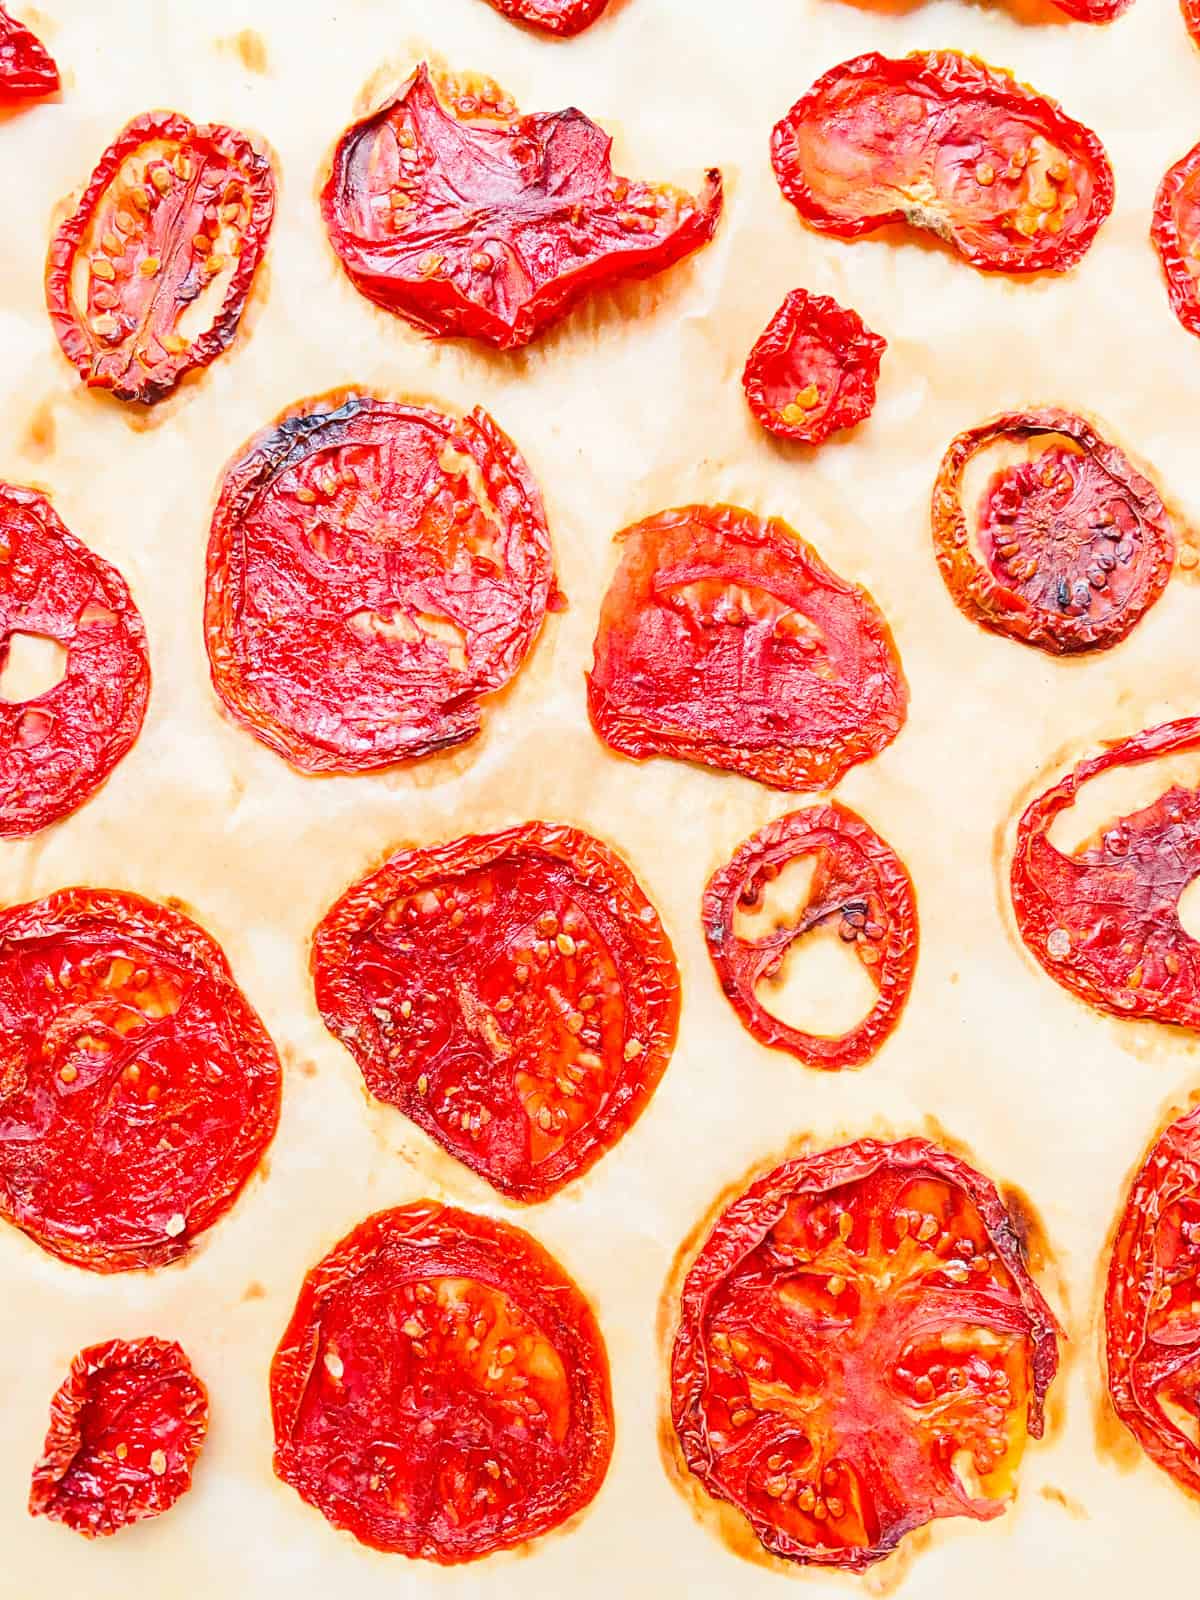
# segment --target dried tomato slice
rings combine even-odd
[[[840,429],[852,427],[869,416],[874,406],[877,380],[887,340],[869,330],[857,314],[828,297],[798,289],[790,292],[752,349],[743,374],[743,385],[752,411],[764,428],[779,437],[816,446]]]
[[[982,1520],[998,1516],[1013,1491],[1026,1437],[1043,1433],[1043,1398],[1057,1368],[1057,1325],[1029,1272],[1013,1221],[994,1184],[959,1159],[922,1139],[891,1143],[867,1140],[784,1164],[746,1190],[718,1219],[685,1278],[671,1370],[671,1413],[686,1464],[710,1494],[742,1511],[769,1553],[802,1563],[862,1570],[892,1551],[904,1535],[938,1517],[963,1515]]]
[[[68,1376],[52,1399],[50,1424],[41,1458],[34,1470],[29,1505],[31,1515],[44,1515],[90,1538],[109,1535],[130,1524],[162,1514],[190,1487],[193,1468],[208,1430],[208,1395],[178,1343],[145,1337],[134,1341],[116,1340],[86,1348],[74,1358]]]
[[[46,266],[46,299],[54,331],[63,350],[89,386],[105,389],[121,400],[151,404],[171,392],[186,374],[209,364],[232,343],[270,232],[275,202],[275,181],[270,159],[236,129],[195,124],[177,113],[151,112],[131,121],[101,158],[72,215],[56,230]]]
[[[1166,281],[1170,304],[1181,324],[1191,333],[1200,336],[1200,180],[1200,143],[1166,172],[1157,192],[1151,232]]]
[[[1058,655],[1106,648],[1122,640],[1161,596],[1170,577],[1176,550],[1176,529],[1154,486],[1084,418],[1054,408],[1003,414],[956,437],[943,460],[933,494],[932,523],[938,566],[955,602],[968,617],[992,631]],[[999,443],[1022,444],[1045,440],[1038,453],[1004,466],[992,476],[982,496],[974,530],[963,503],[964,476],[977,455]]]
[[[837,577],[787,524],[729,506],[692,506],[661,513],[620,533],[622,560],[603,603],[588,694],[590,718],[599,736],[614,749],[639,759],[661,754],[739,772],[775,787],[795,790],[831,786],[853,765],[876,755],[897,735],[906,717],[908,691],[888,627],[868,592]]]
[[[1133,0],[1052,0],[1057,9],[1076,20],[1094,24],[1108,24],[1124,13],[1133,4]]]
[[[891,59],[873,52],[841,64],[822,76],[774,128],[772,162],[783,193],[811,227],[849,240],[896,222],[935,232],[976,268],[1013,273],[1067,270],[1082,258],[1112,207],[1115,183],[1107,155],[1095,133],[1066,115],[1054,101],[981,61],[949,50]]]
[[[330,1520],[368,1546],[450,1566],[538,1537],[588,1505],[603,1482],[613,1447],[613,1422],[606,1349],[590,1307],[575,1283],[532,1237],[510,1225],[427,1200],[376,1214],[359,1225],[309,1273],[271,1368],[276,1474]]]
[[[597,21],[609,4],[609,0],[488,0],[495,10],[512,19],[560,37],[576,36]]]
[[[0,6],[0,104],[52,95],[60,89],[60,76],[56,63],[37,36]]]
[[[219,945],[186,916],[133,894],[76,887],[0,913],[0,1214],[62,1260],[100,1273],[161,1265],[180,1257],[229,1209],[259,1162],[276,1129],[280,1094],[279,1060],[261,1022],[236,985]]]
[[[1095,841],[1066,856],[1048,839],[1052,823],[1074,803],[1084,783],[1114,769],[1200,748],[1200,717],[1163,724],[1108,746],[1029,805],[1020,821],[1011,873],[1013,903],[1022,940],[1051,977],[1092,1005],[1112,1014],[1200,1027],[1200,945],[1184,930],[1177,911],[1183,891],[1200,870],[1200,791],[1173,786],[1147,807],[1109,823]]]
[[[63,679],[34,698],[16,701],[0,697],[0,837],[25,837],[74,811],[99,788],[135,741],[142,726],[150,685],[150,670],[143,622],[121,575],[68,532],[48,501],[37,492],[0,483],[0,669],[6,664],[14,636],[26,634],[54,640],[67,651]]]
[[[677,1032],[680,988],[673,950],[656,912],[624,862],[603,843],[573,828],[539,822],[398,854],[347,891],[315,931],[312,962],[318,1005],[327,1025],[354,1055],[372,1095],[399,1108],[454,1155],[504,1193],[526,1201],[543,1200],[587,1170],[619,1140],[646,1107],[669,1060]]]
[[[365,296],[436,336],[468,336],[508,350],[528,344],[588,292],[625,279],[654,275],[708,242],[715,230],[723,204],[720,173],[712,169],[698,198],[676,188],[613,175],[609,136],[577,110],[522,116],[498,85],[476,76],[434,79],[422,64],[395,98],[343,134],[321,202],[331,242],[352,282]]]
[[[479,699],[502,688],[516,674],[540,629],[548,606],[561,607],[541,496],[514,444],[480,408],[462,420],[425,408],[351,395],[335,406],[311,401],[252,439],[227,471],[212,524],[208,553],[205,629],[213,683],[226,708],[264,743],[306,772],[349,773],[375,769],[447,749],[475,738],[483,724]]]
[[[1200,0],[1181,0],[1181,8],[1185,23],[1193,40],[1200,45]]]
[[[918,925],[915,895],[909,874],[895,852],[856,814],[835,802],[779,818],[754,834],[710,880],[703,899],[703,923],[709,951],[725,993],[747,1029],[764,1044],[789,1051],[808,1066],[837,1070],[869,1061],[897,1025],[911,988],[918,947]],[[774,1016],[757,997],[760,987],[778,972],[792,945],[818,928],[835,926],[840,939],[852,945],[880,996],[862,1024],[838,1038],[825,1037],[795,1029]],[[739,937],[734,929],[738,913],[760,905],[766,884],[791,862],[815,856],[815,869],[807,897],[793,919],[755,940]]]

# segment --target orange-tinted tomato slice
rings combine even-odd
[[[1200,0],[1181,0],[1181,8],[1188,31],[1194,41],[1200,44]]]
[[[1152,223],[1152,238],[1165,276],[1170,304],[1180,322],[1190,332],[1200,337],[1200,147],[1199,143],[1167,172],[1157,192]]]
[[[0,6],[0,104],[44,97],[56,93],[60,87],[60,77],[56,63],[34,33]]]
[[[489,0],[490,4],[505,16],[556,36],[565,37],[580,33],[597,21],[608,5],[609,0]]]
[[[819,444],[840,429],[852,427],[869,416],[875,403],[876,385],[886,340],[868,329],[857,314],[825,296],[794,289],[788,296],[752,349],[743,374],[743,385],[752,411],[763,427],[778,437],[812,445]]]

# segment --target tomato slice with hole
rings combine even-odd
[[[904,1535],[940,1516],[996,1517],[1013,1493],[1026,1438],[1043,1432],[1043,1401],[1057,1367],[1057,1326],[1028,1269],[1014,1223],[994,1185],[964,1162],[922,1139],[891,1143],[867,1140],[786,1163],[746,1190],[718,1219],[684,1281],[671,1369],[671,1414],[684,1459],[710,1495],[739,1509],[770,1554],[797,1562],[860,1571],[893,1551]]]
[[[1001,71],[960,53],[941,50],[892,59],[873,52],[841,64],[820,78],[775,127],[772,142],[773,167],[784,195],[812,228],[849,240],[894,223],[932,231],[978,269],[1018,274],[1069,269],[1083,257],[1113,205],[1113,173],[1103,146],[1092,131],[1067,116],[1056,103]]]
[[[1200,143],[1167,171],[1157,191],[1151,233],[1166,282],[1169,301],[1180,323],[1191,333],[1200,336]]]
[[[150,686],[150,668],[143,621],[120,574],[68,532],[48,501],[36,492],[0,482],[0,674],[4,671],[16,639],[24,637],[53,641],[66,653],[62,679],[36,695],[11,699],[0,685],[0,837],[25,837],[71,813],[91,797],[133,745],[142,727]]]
[[[490,5],[505,16],[558,37],[574,36],[582,32],[598,20],[609,4],[609,0],[489,0]]]
[[[721,174],[710,169],[701,194],[613,175],[610,136],[577,110],[523,116],[497,84],[475,76],[433,78],[422,64],[394,99],[342,135],[321,204],[329,237],[349,277],[363,295],[433,335],[472,337],[505,350],[527,345],[586,294],[623,280],[654,275],[704,245],[714,234],[722,206]]]
[[[710,880],[703,899],[703,923],[709,951],[725,994],[749,1032],[764,1044],[790,1052],[807,1065],[833,1071],[870,1061],[897,1024],[911,989],[918,948],[918,924],[915,894],[908,872],[891,847],[851,810],[834,803],[781,817],[755,833]],[[832,931],[855,951],[879,997],[860,1025],[838,1038],[825,1037],[788,1026],[769,1010],[759,996],[780,971],[792,945],[819,930]],[[737,914],[760,907],[766,887],[790,862],[813,858],[814,871],[804,904],[769,934],[753,939],[737,935]]]
[[[436,847],[403,851],[353,886],[332,908],[315,931],[312,962],[318,1005],[327,1025],[354,1055],[371,1094],[403,1111],[454,1156],[506,1194],[525,1201],[543,1200],[587,1170],[619,1140],[645,1109],[671,1056],[678,1025],[681,989],[673,949],[658,916],[624,861],[599,840],[571,827],[534,822],[489,835],[473,835]]]
[[[854,426],[869,416],[875,404],[877,378],[887,341],[867,328],[859,316],[830,298],[800,289],[791,291],[751,351],[743,375],[743,385],[752,412],[765,429],[775,436],[811,445],[820,444],[838,430]]]
[[[276,1473],[331,1522],[368,1546],[450,1566],[537,1538],[587,1506],[604,1480],[613,1448],[613,1422],[607,1353],[590,1306],[576,1284],[534,1239],[515,1227],[428,1200],[375,1214],[353,1230],[309,1273],[270,1370]]]
[[[178,1344],[156,1338],[130,1340],[115,1340],[83,1349],[73,1360],[69,1374],[52,1399],[50,1424],[41,1458],[34,1469],[28,1510],[33,1515],[44,1515],[90,1538],[110,1535],[124,1527],[166,1512],[190,1486],[193,1469],[208,1430],[207,1392]]]
[[[280,1062],[262,1023],[237,987],[220,946],[195,923],[165,906],[123,892],[75,887],[0,913],[0,1215],[63,1261],[101,1273],[164,1265],[183,1255],[231,1206],[260,1161],[276,1129],[280,1097]]]
[[[56,63],[37,36],[0,6],[0,104],[44,97],[57,93],[60,87],[60,76]]]
[[[1200,790],[1174,786],[1134,814],[1112,819],[1095,839],[1068,856],[1048,838],[1054,820],[1073,805],[1085,783],[1109,771],[1200,748],[1200,717],[1169,722],[1114,743],[1087,760],[1027,807],[1020,821],[1011,873],[1011,892],[1020,934],[1029,950],[1055,981],[1097,1008],[1118,1015],[1200,1028],[1200,944],[1184,930],[1178,914],[1183,891],[1200,872]]]
[[[852,765],[875,756],[895,738],[906,717],[908,690],[888,627],[868,592],[837,577],[788,525],[732,506],[691,506],[659,514],[620,533],[621,562],[603,603],[588,683],[589,714],[596,733],[614,750],[641,760],[659,754],[738,772],[780,789],[801,790],[833,786]]]
[[[349,773],[377,769],[451,748],[477,737],[482,725],[481,699],[502,689],[517,672],[540,630],[547,608],[561,609],[541,495],[516,447],[481,408],[461,420],[424,408],[351,394],[337,402],[306,402],[250,441],[227,470],[212,523],[208,552],[205,630],[213,684],[227,710],[262,742],[308,773]]]
[[[206,366],[232,344],[268,239],[275,206],[275,180],[270,158],[238,131],[217,125],[196,125],[177,113],[152,112],[134,119],[104,153],[75,209],[53,235],[46,267],[46,299],[56,338],[84,381],[125,401],[152,404],[173,390],[186,374]]]
[[[1084,418],[1055,408],[1003,414],[957,436],[943,460],[933,494],[932,525],[937,563],[953,598],[965,615],[989,630],[1057,655],[1109,648],[1124,638],[1165,591],[1175,561],[1177,528],[1153,485]],[[964,503],[964,480],[978,457],[997,450],[1014,454],[991,475],[972,519]]]

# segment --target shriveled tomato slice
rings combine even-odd
[[[1166,723],[1110,745],[1102,753],[1079,764],[1068,776],[1029,805],[1020,821],[1011,873],[1012,902],[1023,941],[1052,978],[1091,1004],[1112,1014],[1200,1027],[1200,944],[1183,929],[1178,906],[1185,888],[1200,872],[1200,790],[1172,786],[1151,804],[1130,815],[1113,819],[1096,838],[1072,855],[1063,854],[1048,838],[1054,819],[1073,805],[1086,782],[1112,770],[1200,748],[1200,717]]]
[[[607,7],[609,0],[489,0],[490,4],[505,16],[560,37],[573,36],[583,31],[598,20]]]
[[[56,93],[60,87],[60,77],[56,63],[37,36],[0,6],[0,103],[39,98]]]
[[[701,195],[613,175],[610,136],[577,110],[521,116],[509,96],[490,80],[471,76],[433,78],[422,64],[395,98],[342,135],[321,202],[330,239],[350,278],[362,294],[436,336],[469,336],[507,350],[527,344],[591,290],[660,272],[709,241],[715,230],[723,204],[720,173],[710,169]]]
[[[312,962],[318,1004],[327,1025],[354,1055],[372,1095],[399,1108],[464,1163],[505,1193],[526,1201],[543,1200],[591,1167],[630,1128],[652,1096],[674,1047],[679,1013],[679,978],[672,947],[657,915],[623,860],[598,840],[571,827],[534,822],[491,835],[474,835],[432,848],[403,851],[347,891],[315,931]]]
[[[220,946],[188,918],[160,904],[118,891],[76,888],[0,912],[0,1214],[60,1259],[100,1273],[154,1266],[179,1258],[229,1209],[259,1162],[276,1129],[280,1094],[279,1060],[263,1025],[236,985]]]
[[[613,1447],[613,1421],[606,1349],[588,1302],[557,1262],[528,1234],[497,1220],[423,1201],[377,1214],[360,1224],[309,1273],[271,1368],[276,1473],[331,1522],[372,1547],[449,1565],[469,1561],[540,1536],[589,1504],[603,1482]]]
[[[1176,553],[1176,529],[1154,486],[1084,418],[1055,408],[1003,414],[957,436],[943,460],[933,494],[932,523],[937,562],[950,592],[964,614],[990,630],[1058,655],[1108,648],[1123,639],[1165,591]],[[964,478],[977,456],[998,446],[1014,455],[991,475],[972,520],[964,503]]]
[[[904,1535],[940,1516],[996,1517],[1012,1494],[1026,1438],[1043,1433],[1043,1398],[1057,1368],[1057,1326],[1029,1272],[1013,1221],[994,1184],[959,1159],[922,1139],[891,1143],[867,1140],[784,1164],[746,1190],[718,1219],[684,1281],[671,1372],[672,1418],[686,1464],[711,1494],[741,1511],[768,1552],[801,1563],[861,1570],[893,1551]]]
[[[779,437],[816,446],[840,429],[851,427],[868,417],[873,409],[881,360],[887,347],[886,340],[869,330],[854,311],[841,307],[834,299],[800,289],[791,291],[751,351],[743,375],[743,385],[752,411],[764,428]]]
[[[275,202],[275,181],[270,158],[236,130],[216,125],[196,125],[177,113],[152,112],[134,119],[104,153],[73,213],[54,234],[46,264],[46,298],[54,331],[63,350],[89,386],[105,389],[121,400],[152,404],[174,389],[185,374],[208,365],[232,343],[270,232]]]
[[[227,471],[212,524],[208,553],[205,630],[213,683],[226,708],[264,743],[304,771],[349,773],[375,769],[447,749],[476,737],[483,723],[479,700],[503,687],[516,674],[541,627],[547,607],[561,607],[541,495],[514,444],[480,408],[461,420],[433,410],[353,395],[338,403],[308,402],[251,440]]]
[[[837,577],[787,524],[729,506],[692,506],[661,513],[620,533],[622,559],[602,606],[588,696],[592,726],[611,748],[639,759],[661,754],[739,772],[780,789],[802,790],[831,786],[853,765],[879,753],[897,735],[906,717],[908,691],[888,627],[868,592]]]
[[[933,231],[977,268],[1012,273],[1067,270],[1082,258],[1112,207],[1115,184],[1101,140],[1052,101],[998,69],[958,52],[942,50],[893,59],[872,52],[841,64],[820,78],[775,127],[772,143],[773,167],[784,194],[811,227],[848,240],[897,222]]]
[[[29,1506],[31,1515],[44,1515],[88,1537],[104,1536],[168,1510],[187,1489],[208,1427],[208,1395],[178,1343],[143,1337],[134,1341],[116,1340],[86,1348],[74,1358],[68,1376],[52,1399],[50,1424],[41,1458],[34,1470]]]
[[[897,1024],[911,988],[918,947],[918,925],[915,895],[909,874],[895,852],[857,814],[835,803],[781,817],[753,835],[709,882],[703,900],[703,923],[709,951],[726,995],[749,1031],[764,1044],[789,1051],[808,1066],[837,1070],[869,1061]],[[878,999],[862,1023],[841,1037],[824,1037],[791,1027],[770,1012],[758,995],[778,972],[793,944],[821,928],[836,928],[837,936],[852,947],[878,992]],[[740,937],[735,929],[738,913],[760,907],[766,886],[791,862],[813,857],[814,871],[805,902],[788,921],[758,939]]]
[[[6,665],[14,639],[21,635],[53,640],[66,651],[64,674],[58,683],[29,699],[0,698],[0,837],[24,837],[73,812],[98,789],[135,741],[142,726],[150,685],[150,670],[143,621],[120,574],[71,535],[43,495],[0,482],[0,670]]]
[[[1166,281],[1170,304],[1181,324],[1191,333],[1200,336],[1200,143],[1166,172],[1157,192],[1151,232]]]

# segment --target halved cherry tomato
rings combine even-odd
[[[861,1571],[893,1550],[904,1535],[938,1517],[963,1515],[982,1520],[998,1516],[1012,1495],[1026,1438],[1043,1432],[1043,1402],[1058,1360],[1056,1323],[1028,1270],[1014,1222],[993,1183],[962,1161],[923,1139],[886,1143],[868,1140],[786,1163],[752,1185],[718,1219],[685,1278],[671,1372],[671,1414],[686,1464],[711,1495],[738,1508],[770,1554],[798,1562]]]
[[[505,1193],[526,1201],[542,1200],[587,1170],[620,1139],[645,1108],[669,1060],[679,1021],[679,978],[672,947],[657,915],[623,860],[599,841],[568,826],[530,823],[498,833],[400,853],[350,889],[323,919],[314,936],[312,963],[318,1004],[327,1025],[354,1055],[372,1095],[398,1107],[463,1162]]]
[[[693,506],[661,513],[620,533],[623,557],[602,606],[588,688],[589,711],[595,731],[612,749],[639,759],[661,754],[739,772],[780,789],[801,790],[832,786],[852,765],[875,756],[895,738],[906,717],[908,691],[888,627],[868,592],[837,577],[787,524],[729,506]]]
[[[91,796],[132,746],[142,726],[150,685],[150,670],[143,622],[121,575],[68,532],[48,501],[37,492],[0,483],[0,669],[6,662],[14,636],[28,634],[53,639],[67,651],[64,675],[56,685],[30,700],[14,701],[0,697],[0,837],[25,837],[74,811]]]
[[[613,1425],[607,1352],[590,1307],[577,1286],[535,1239],[510,1225],[426,1200],[373,1215],[353,1230],[308,1275],[270,1371],[276,1474],[332,1522],[369,1546],[450,1566],[534,1539],[584,1508],[604,1480],[613,1448]]]
[[[1176,529],[1154,486],[1085,419],[1055,408],[1003,414],[956,437],[943,460],[933,494],[932,523],[938,566],[956,603],[966,616],[992,631],[1059,655],[1107,648],[1122,640],[1160,597],[1170,577],[1176,550]],[[963,503],[964,475],[977,454],[1000,443],[1023,444],[1038,440],[1037,452],[994,473],[982,497],[974,531]]]
[[[259,739],[304,771],[319,773],[369,771],[447,749],[476,737],[483,723],[479,701],[513,678],[539,632],[548,606],[561,607],[541,496],[514,444],[480,408],[465,418],[352,394],[340,403],[308,402],[250,441],[226,473],[210,533],[204,627],[214,687],[228,710]]]
[[[1152,223],[1152,238],[1164,272],[1170,304],[1181,324],[1191,333],[1200,336],[1200,217],[1200,143],[1166,172],[1157,192]]]
[[[723,205],[720,173],[710,169],[701,195],[613,175],[610,137],[577,110],[521,116],[510,98],[492,81],[473,76],[433,78],[422,64],[395,98],[342,135],[321,203],[332,244],[354,285],[368,298],[436,336],[469,336],[507,350],[527,344],[587,293],[619,281],[656,274],[709,241]]]
[[[132,120],[103,155],[73,213],[54,234],[46,264],[46,296],[52,324],[62,349],[89,386],[106,389],[120,399],[151,404],[173,390],[185,374],[208,365],[232,343],[270,232],[275,202],[275,181],[270,158],[231,127],[196,125],[177,113],[152,112]]]
[[[162,1265],[181,1256],[229,1209],[260,1161],[276,1129],[280,1097],[280,1062],[261,1022],[236,985],[220,947],[198,925],[169,908],[128,893],[76,887],[0,913],[0,1214],[62,1260],[99,1273]]]
[[[563,37],[576,35],[597,21],[608,5],[609,0],[489,0],[490,4],[505,16],[552,34]]]
[[[37,36],[0,6],[0,103],[38,98],[56,93],[60,87],[60,76],[56,63]]]
[[[811,227],[849,240],[895,222],[931,230],[978,268],[1013,273],[1067,270],[1082,258],[1113,205],[1113,173],[1100,139],[1049,99],[985,63],[950,50],[890,59],[873,52],[846,62],[826,73],[774,128],[772,160],[782,191]]]
[[[74,1358],[68,1376],[52,1400],[50,1425],[42,1456],[33,1472],[29,1512],[61,1522],[88,1538],[111,1535],[124,1526],[162,1514],[190,1487],[193,1469],[208,1428],[208,1396],[180,1345],[152,1337],[131,1341],[117,1340],[86,1348]]]
[[[896,853],[854,812],[835,803],[782,817],[754,834],[710,881],[703,900],[703,923],[709,951],[726,995],[749,1031],[764,1044],[789,1051],[807,1065],[835,1071],[869,1061],[897,1024],[911,988],[918,947],[917,908],[911,879]],[[759,991],[779,970],[792,945],[817,928],[835,924],[839,938],[852,946],[880,995],[866,1019],[849,1033],[833,1038],[800,1031],[776,1018],[759,999]],[[815,856],[815,869],[805,904],[797,908],[795,917],[754,941],[736,935],[736,916],[761,904],[764,888],[788,863]]]
[[[841,307],[834,299],[800,290],[791,291],[751,351],[743,375],[743,385],[752,411],[764,428],[779,437],[816,446],[841,428],[851,427],[868,417],[873,409],[881,361],[887,341],[869,330],[854,311]]]

